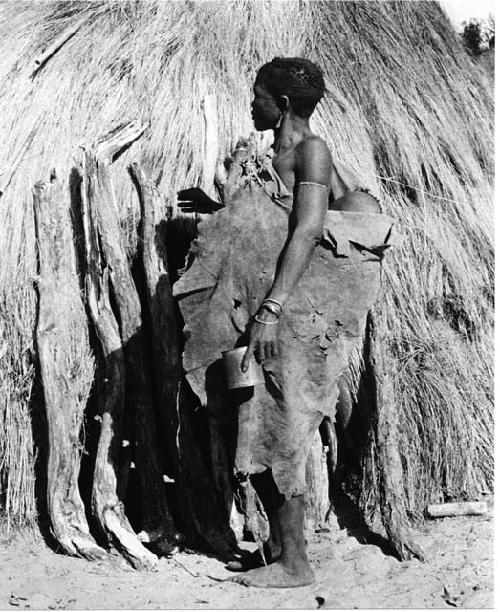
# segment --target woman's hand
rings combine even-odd
[[[185,213],[193,213],[210,214],[224,207],[222,204],[213,200],[201,189],[197,187],[186,189],[178,191],[178,208]]]
[[[266,323],[261,323],[254,319],[251,324],[249,335],[249,345],[241,363],[241,370],[246,373],[253,352],[256,358],[259,363],[278,354],[278,336],[277,332],[278,324],[278,317],[264,309],[260,309],[258,314],[258,318]]]

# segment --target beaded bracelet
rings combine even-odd
[[[304,185],[312,185],[322,187],[326,190],[328,190],[328,187],[320,183],[308,181],[300,181],[297,186]]]

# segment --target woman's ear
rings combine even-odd
[[[290,106],[290,101],[288,96],[284,95],[281,95],[279,99],[278,105],[282,113],[286,113],[289,110]]]

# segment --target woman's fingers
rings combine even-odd
[[[252,354],[254,355],[259,364],[277,355],[278,351],[277,341],[275,337],[273,337],[266,339],[267,330],[265,330],[263,325],[254,324],[251,328],[249,345],[241,362],[241,368],[243,372],[247,371]]]
[[[257,351],[258,355],[258,361],[259,363],[263,362],[266,358],[266,344],[268,343],[262,342],[260,343],[259,343]]]
[[[217,201],[213,200],[201,189],[197,187],[184,189],[177,192],[178,206],[183,212],[197,212],[207,214],[212,213],[224,207],[224,205]],[[188,206],[191,210],[185,210]]]
[[[261,342],[259,346],[257,351],[258,359],[259,363],[266,359],[270,359],[278,354],[278,351],[276,342],[272,340],[268,340]]]
[[[248,347],[243,357],[241,364],[241,368],[242,372],[246,372],[248,368],[250,360],[254,351],[255,347],[254,343],[251,342]]]
[[[266,354],[266,359],[270,359],[273,357],[277,356],[278,352],[278,349],[276,341],[272,340],[270,340],[266,342],[265,354]]]

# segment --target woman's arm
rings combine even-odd
[[[271,290],[267,297],[285,307],[287,299],[310,261],[315,246],[322,236],[325,216],[328,204],[328,196],[332,165],[331,155],[325,143],[318,138],[306,140],[297,147],[294,166],[296,188],[291,216],[291,231]],[[249,348],[242,362],[242,370],[246,370],[251,354],[255,351],[260,361],[277,354],[277,315],[265,308],[261,308],[258,313],[258,317],[263,323],[253,322],[250,331]],[[301,182],[309,183],[301,186]]]
[[[310,260],[315,246],[322,236],[326,211],[328,206],[329,183],[332,170],[332,162],[330,153],[326,145],[321,139],[307,139],[303,144],[299,146],[296,154],[295,177],[295,190],[291,220],[291,232],[287,242],[281,264],[278,270],[271,290],[268,297],[285,305],[287,298],[302,275]]]

